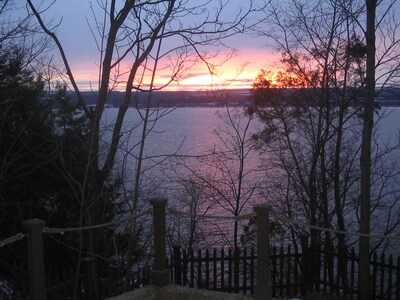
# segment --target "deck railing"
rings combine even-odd
[[[82,299],[92,299],[91,294],[93,286],[99,287],[101,298],[122,292],[122,283],[128,280],[130,289],[150,284],[150,278],[153,285],[162,286],[172,283],[199,288],[254,295],[254,299],[268,299],[272,296],[282,297],[295,296],[304,296],[311,292],[344,296],[355,300],[359,292],[358,278],[360,278],[358,260],[354,249],[338,252],[331,247],[314,249],[309,246],[307,238],[303,238],[301,246],[293,250],[290,246],[270,249],[269,240],[269,208],[265,206],[256,206],[254,210],[257,217],[257,249],[217,249],[201,250],[183,249],[178,246],[174,247],[174,252],[171,258],[166,257],[165,223],[166,199],[156,199],[151,202],[153,207],[154,241],[154,265],[140,270],[129,278],[125,278],[120,274],[100,279],[100,283],[90,276],[91,262],[94,258],[82,260],[81,274],[71,274],[70,278],[64,277],[57,282],[46,281],[43,252],[43,233],[60,233],[66,231],[93,230],[113,225],[120,221],[81,228],[54,229],[44,227],[44,221],[35,219],[24,222],[27,234],[18,234],[0,242],[0,246],[4,246],[27,237],[28,244],[30,292],[31,299],[36,300],[50,299],[61,290],[79,282],[78,295]],[[400,299],[400,259],[389,256],[373,254],[370,261],[372,299]],[[47,273],[51,280],[57,277]],[[331,229],[321,229],[330,233]]]
[[[305,296],[312,293],[341,296],[347,299],[357,299],[359,290],[358,281],[358,259],[353,248],[344,255],[329,247],[315,251],[307,247],[301,252],[296,248],[289,246],[272,247],[270,258],[269,268],[271,275],[272,296],[282,298]],[[256,282],[257,264],[257,254],[254,248],[246,249],[238,249],[236,258],[233,249],[211,249],[201,250],[183,249],[178,246],[174,246],[174,253],[170,261],[170,280],[175,284],[196,288],[213,290],[231,293],[241,293],[253,296]],[[372,277],[371,283],[373,299],[400,299],[400,258],[395,259],[391,256],[387,257],[373,253],[370,266]],[[312,274],[311,270],[316,270],[312,266],[315,254],[319,256],[318,274]],[[346,275],[340,274],[339,267],[339,259],[344,261]],[[235,274],[234,264],[239,263],[239,272]],[[307,243],[306,237],[303,243]],[[235,276],[239,280],[234,280]]]

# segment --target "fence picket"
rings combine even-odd
[[[372,269],[373,267],[371,279],[372,281],[372,295],[376,295],[376,291],[377,277],[377,268],[378,264],[377,259],[377,255],[378,254],[374,253],[373,258],[373,264]]]
[[[356,249],[352,248],[351,253],[351,269],[350,286],[350,299],[352,300],[354,299],[355,285],[355,261],[356,259],[355,254],[355,250]]]
[[[302,255],[301,264],[301,296],[305,297],[306,295],[307,297],[308,285],[308,271],[309,263],[308,242],[308,237],[302,235],[301,240]]]
[[[234,276],[233,280],[234,284],[234,291],[235,293],[239,293],[239,275],[240,253],[240,249],[238,248],[234,248],[233,252],[234,258],[233,263],[234,261],[234,266],[233,264],[234,270],[233,274]]]
[[[202,252],[199,248],[198,253],[197,261],[198,259],[197,266],[197,284],[199,289],[201,289],[203,287],[202,278]]]
[[[248,249],[244,248],[243,257],[243,294],[246,294],[247,290],[247,250]]]
[[[287,267],[286,284],[286,294],[288,295],[292,294],[290,292],[290,287],[291,280],[290,282],[291,276],[291,249],[290,245],[288,245],[287,250]]]
[[[215,247],[213,250],[213,289],[216,290],[217,290],[217,251]]]
[[[254,247],[252,247],[251,252],[250,269],[250,292],[253,296],[254,292],[254,279],[255,271],[254,273],[255,261],[255,252]]]
[[[340,260],[339,256],[340,254],[339,252],[336,258],[336,263],[337,269],[336,273],[337,277],[336,275],[335,293],[338,298],[340,294],[340,290],[341,286],[340,284],[341,280],[340,281],[341,277],[339,276],[341,276],[339,268],[340,268]],[[333,250],[332,251],[333,253]]]
[[[169,272],[175,283],[188,284],[193,287],[217,290],[227,292],[240,292],[244,294],[254,294],[255,274],[255,261],[257,257],[254,248],[241,250],[236,256],[233,249],[224,250],[222,247],[220,251],[214,248],[212,253],[207,249],[194,252],[189,248],[189,256],[187,250],[180,250],[181,256],[178,255],[178,248],[174,253],[174,259],[169,261]],[[308,252],[300,253],[297,248],[280,246],[279,250],[273,246],[270,263],[272,285],[272,292],[275,297],[300,297],[299,293],[316,292],[316,287],[312,290],[307,290],[307,270]],[[357,286],[358,260],[353,247],[346,255],[329,252],[321,251],[324,262],[323,264],[321,259],[320,271],[321,277],[320,284],[322,293],[324,285],[330,286],[329,272],[334,271],[334,282],[331,291],[341,297],[356,299],[359,291]],[[399,299],[400,287],[400,258],[397,258],[395,266],[393,255],[386,259],[384,255],[379,256],[374,252],[371,262],[372,279],[371,277],[372,293],[371,299]],[[235,283],[235,262],[239,262],[239,284]],[[340,267],[346,270],[345,280],[337,276]],[[333,268],[326,273],[327,278],[323,279],[324,273],[322,269],[331,267]],[[136,281],[143,281],[132,276],[132,287]],[[341,255],[342,266],[339,266],[339,255]],[[190,271],[190,281],[186,278]]]
[[[210,250],[206,249],[206,255],[205,259],[206,259],[205,265],[206,263],[205,269],[206,267],[205,282],[205,288],[208,289],[209,289],[210,273],[209,262],[210,260],[209,251]]]
[[[328,243],[327,240],[324,244],[324,248],[323,263],[323,293],[325,294],[327,293],[328,275],[328,266],[329,254],[327,253],[328,249]]]
[[[295,257],[294,264],[294,295],[297,295],[298,289],[297,290],[298,284],[298,278],[299,260],[299,256],[298,249],[299,248],[295,247],[295,251],[294,253]]]
[[[193,249],[190,249],[190,276],[191,278],[190,283],[190,287],[194,288],[194,253]]]
[[[174,273],[175,281],[174,279],[175,284],[180,285],[182,284],[181,277],[182,272],[181,271],[181,251],[180,246],[175,246],[173,247],[174,255]]]
[[[225,249],[221,248],[221,290],[224,291],[225,284],[224,280],[225,266],[224,258],[225,260],[224,254],[224,250]]]
[[[174,269],[173,267],[168,269],[168,266],[173,265],[174,261],[174,260],[173,256],[169,258],[167,257],[165,262],[165,266],[167,270],[168,272],[169,270],[169,278],[171,278],[171,282],[174,282]]]
[[[396,300],[400,300],[400,257],[397,258],[397,262],[396,269],[397,267],[396,274],[396,296],[395,298]]]
[[[329,289],[329,293],[332,295],[334,292],[335,287],[334,270],[334,248],[332,244],[329,244],[328,247],[328,263]]]
[[[284,268],[284,252],[283,245],[280,246],[279,261],[279,293],[280,297],[283,297],[284,286],[283,286]]]
[[[182,261],[183,265],[183,266],[182,270],[183,268],[183,286],[186,286],[187,284],[187,279],[188,265],[187,252],[184,248],[183,253]]]
[[[231,293],[232,291],[232,274],[233,270],[232,265],[232,258],[233,258],[232,254],[232,250],[230,247],[228,250],[228,292]]]
[[[384,294],[385,280],[384,282],[385,276],[385,255],[382,253],[380,260],[380,299],[384,299]]]
[[[348,258],[347,252],[345,253],[339,253],[341,256],[343,260],[343,266],[341,271],[342,285],[343,285],[342,289],[344,292],[344,296],[347,296],[348,292],[348,278],[347,274]]]
[[[277,281],[277,249],[275,245],[272,250],[272,255],[270,258],[272,265],[272,275],[271,277],[273,282],[272,283],[272,296],[275,297],[276,297],[276,293]]]
[[[388,274],[388,289],[387,298],[390,299],[392,298],[392,289],[393,271],[393,256],[391,255],[389,256],[388,267],[389,265]]]

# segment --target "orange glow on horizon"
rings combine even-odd
[[[223,65],[216,68],[215,74],[211,75],[205,65],[197,65],[188,71],[187,77],[172,82],[163,89],[173,91],[191,91],[221,89],[250,89],[261,69],[273,70],[273,74],[279,70],[273,65],[276,60],[276,55],[263,50],[249,50],[242,52],[237,56],[228,61]],[[75,75],[75,79],[82,90],[98,90],[98,63],[94,63],[86,62],[76,62],[73,66],[73,71]],[[155,79],[155,87],[158,88],[164,85],[168,82],[170,74],[166,70],[160,70]],[[113,88],[123,91],[125,88],[125,79],[123,75],[118,80],[118,84]],[[149,75],[143,78],[144,83],[143,88],[147,90],[150,79],[150,71]],[[120,69],[128,69],[128,66],[120,66]]]

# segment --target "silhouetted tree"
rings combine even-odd
[[[23,53],[17,49],[3,50],[0,59],[0,146],[0,155],[1,159],[0,170],[0,196],[2,203],[2,212],[4,222],[2,228],[2,236],[15,232],[16,227],[20,228],[21,221],[32,216],[44,197],[45,190],[43,187],[47,185],[43,170],[49,164],[49,160],[45,159],[51,151],[51,140],[53,132],[51,109],[46,104],[41,102],[41,97],[43,89],[43,83],[40,78],[37,78],[31,70],[25,68]]]
[[[264,71],[257,77],[253,91],[255,110],[266,128],[255,137],[265,146],[272,158],[268,162],[274,165],[279,172],[270,175],[274,179],[268,187],[269,198],[277,198],[276,205],[281,206],[290,219],[305,218],[313,225],[345,231],[358,230],[359,218],[368,223],[370,212],[387,214],[385,226],[380,219],[379,229],[384,235],[395,228],[399,221],[393,209],[380,210],[384,202],[388,208],[396,204],[397,197],[392,191],[392,184],[383,179],[379,184],[377,178],[388,178],[399,172],[387,165],[384,174],[374,167],[382,163],[382,154],[390,149],[375,149],[374,162],[360,167],[359,160],[366,153],[371,160],[371,154],[360,149],[366,147],[371,151],[372,135],[372,116],[374,108],[374,100],[368,104],[368,110],[364,106],[366,97],[373,97],[366,84],[368,76],[368,49],[376,47],[366,44],[365,31],[359,20],[365,16],[365,2],[319,1],[310,2],[288,1],[284,3],[271,2],[268,21],[269,29],[262,29],[260,33],[272,38],[282,55],[281,66],[284,70],[276,74]],[[388,82],[394,79],[393,73],[398,65],[398,53],[399,39],[380,30],[381,47],[375,68],[385,70]],[[390,197],[383,197],[378,193],[373,196],[374,200],[368,203],[368,214],[364,211],[361,216],[354,212],[361,208],[359,198],[366,193],[360,185],[360,179],[366,175],[381,190],[385,190]],[[321,234],[315,230],[310,230],[312,248],[318,248],[322,241],[328,245],[336,239],[339,253],[346,253],[348,245],[356,241],[342,235]],[[393,16],[392,3],[381,9],[381,25],[393,33],[397,30],[398,19]],[[365,117],[369,120],[369,140],[366,146],[363,132]],[[339,259],[339,272],[345,285],[347,281],[343,260]],[[295,235],[303,233],[304,229],[289,225]],[[366,165],[370,173],[364,173]],[[317,277],[319,271],[314,270]]]
[[[63,47],[57,35],[45,22],[43,16],[31,0],[27,0],[29,7],[46,35],[51,38],[58,49],[69,81],[76,95],[79,104],[89,120],[88,155],[86,162],[86,173],[81,186],[81,202],[83,206],[83,219],[85,224],[98,224],[103,222],[105,201],[102,192],[102,186],[111,176],[121,141],[123,124],[126,113],[133,100],[133,94],[136,89],[147,90],[143,85],[143,79],[155,54],[157,42],[161,39],[174,41],[168,47],[164,48],[158,58],[176,57],[170,60],[171,78],[160,85],[158,89],[181,77],[188,67],[199,62],[205,62],[212,73],[212,64],[208,63],[210,56],[201,50],[203,45],[213,46],[222,45],[222,40],[244,30],[248,25],[245,18],[256,9],[252,0],[241,3],[242,9],[230,19],[222,19],[229,3],[216,2],[212,13],[209,12],[210,6],[208,2],[195,3],[184,1],[136,1],[128,0],[120,2],[114,1],[98,2],[102,16],[101,20],[95,15],[94,32],[98,33],[94,37],[99,48],[99,75],[98,94],[95,110],[89,109],[77,83]],[[119,108],[117,118],[110,128],[111,134],[110,142],[106,145],[101,145],[102,128],[101,122],[110,91],[119,85],[124,91],[124,100]],[[90,231],[85,248],[90,253],[98,253],[98,234]],[[129,66],[125,71],[124,66]]]

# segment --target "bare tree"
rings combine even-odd
[[[281,204],[289,218],[306,218],[310,224],[343,231],[357,229],[358,218],[353,209],[360,204],[351,199],[358,199],[360,192],[359,185],[362,172],[359,167],[358,160],[362,155],[362,133],[363,124],[360,115],[364,116],[363,100],[366,94],[367,62],[367,48],[364,32],[358,20],[365,16],[364,2],[322,1],[311,2],[289,1],[270,6],[268,11],[270,30],[261,29],[261,34],[272,38],[276,47],[282,54],[282,65],[285,70],[276,75],[266,72],[261,73],[254,85],[254,102],[261,108],[257,113],[266,126],[258,137],[265,144],[269,144],[274,156],[269,162],[275,165],[281,171],[271,175],[278,179],[268,188],[272,195],[279,197],[282,201],[275,201]],[[385,53],[392,73],[398,61],[394,49],[398,49],[398,41],[385,34],[380,37],[386,51],[381,50],[380,63],[375,67],[383,67]],[[339,253],[345,253],[350,239],[338,234],[337,237]],[[311,229],[311,243],[314,248],[320,245],[320,234]],[[396,32],[398,20],[389,17],[390,28],[387,32]],[[387,200],[377,195],[374,201],[374,206],[369,208],[370,213],[376,208],[377,204]],[[386,12],[384,8],[381,17],[388,16],[393,4],[388,3]],[[392,223],[387,228],[392,228],[393,215],[390,209],[387,224]],[[324,241],[328,244],[332,243],[332,236],[325,234]],[[343,272],[340,271],[344,284],[346,281],[344,267],[339,260]],[[374,172],[371,164],[369,176],[383,176]],[[392,188],[387,184],[379,187],[388,191]],[[297,203],[301,203],[302,210],[298,209]],[[395,204],[395,197],[389,201]],[[371,107],[374,111],[374,102]]]
[[[360,270],[359,270],[360,289],[359,298],[371,298],[370,283],[370,240],[368,236],[370,232],[371,206],[371,173],[372,165],[371,161],[372,143],[372,137],[374,122],[375,86],[375,53],[376,41],[375,34],[377,1],[373,0],[367,0],[366,5],[367,22],[365,32],[367,52],[366,53],[366,93],[363,114],[363,126],[361,146],[360,167],[361,176],[360,199],[360,233],[366,235],[360,237],[359,248],[359,257]]]
[[[221,123],[215,131],[216,141],[214,148],[203,155],[191,157],[178,157],[175,161],[175,166],[171,168],[177,174],[186,174],[182,182],[197,187],[195,191],[201,191],[204,200],[199,203],[198,199],[190,206],[198,211],[192,220],[191,226],[195,225],[202,214],[227,215],[233,217],[233,220],[208,220],[208,228],[216,228],[223,236],[223,242],[233,249],[235,257],[234,272],[234,286],[238,288],[239,280],[239,261],[240,225],[239,218],[244,214],[248,213],[251,206],[257,202],[257,193],[260,183],[257,176],[261,171],[259,167],[251,164],[252,157],[255,153],[255,143],[251,140],[253,118],[251,114],[245,115],[243,111],[227,107],[225,113],[218,113]]]
[[[216,138],[216,143],[215,148],[209,149],[207,153],[198,156],[178,157],[175,161],[175,167],[171,168],[175,170],[175,174],[187,174],[187,178],[191,178],[189,182],[199,187],[202,191],[211,207],[207,204],[206,209],[215,213],[222,212],[227,212],[234,217],[238,217],[249,210],[250,205],[255,203],[259,184],[257,180],[257,174],[262,171],[256,166],[250,164],[250,157],[255,154],[255,145],[251,139],[253,115],[245,115],[237,109],[233,109],[228,107],[224,113],[217,113],[222,123],[214,132]],[[234,227],[232,233],[226,236],[225,241],[233,249],[239,248],[239,220],[233,220]]]
[[[197,181],[195,176],[184,176],[179,172],[174,172],[176,179],[173,181],[176,186],[176,198],[175,209],[184,211],[190,215],[182,215],[178,214],[170,216],[172,219],[170,227],[171,244],[180,246],[186,249],[191,249],[202,248],[206,249],[216,245],[220,242],[218,231],[213,230],[213,223],[206,218],[215,203],[208,197],[209,193],[206,191],[206,187],[202,185]]]
[[[194,3],[180,0],[158,1],[137,1],[127,0],[120,3],[116,1],[96,1],[103,14],[102,20],[96,19],[92,27],[99,50],[99,85],[96,106],[93,111],[88,107],[77,83],[75,75],[68,60],[68,56],[55,31],[44,19],[46,8],[38,8],[31,0],[27,0],[30,12],[34,14],[44,33],[52,39],[58,50],[66,71],[66,76],[74,91],[81,107],[90,122],[90,133],[87,145],[89,150],[86,159],[86,174],[82,183],[81,201],[83,205],[83,219],[86,224],[99,224],[103,218],[105,200],[102,195],[103,185],[111,175],[120,143],[124,119],[128,109],[132,104],[133,90],[150,90],[142,87],[142,75],[147,69],[151,60],[167,59],[169,56],[171,64],[166,66],[172,70],[169,82],[178,80],[189,66],[202,61],[212,70],[212,66],[209,62],[210,55],[202,50],[203,46],[221,46],[225,38],[244,31],[248,24],[246,18],[257,9],[251,0],[245,2],[233,17],[229,18],[223,13],[230,5],[229,1],[217,2],[211,11],[209,1]],[[123,86],[124,100],[119,109],[117,117],[111,128],[111,141],[105,149],[100,146],[102,131],[101,122],[110,91]],[[88,237],[87,252],[96,253],[99,239],[91,232]],[[161,40],[166,41],[171,40],[169,48],[165,47],[157,54],[157,43]],[[162,88],[163,84],[157,87],[150,87],[151,90]],[[123,70],[123,65],[129,65],[128,70]],[[155,63],[154,70],[158,68]]]

